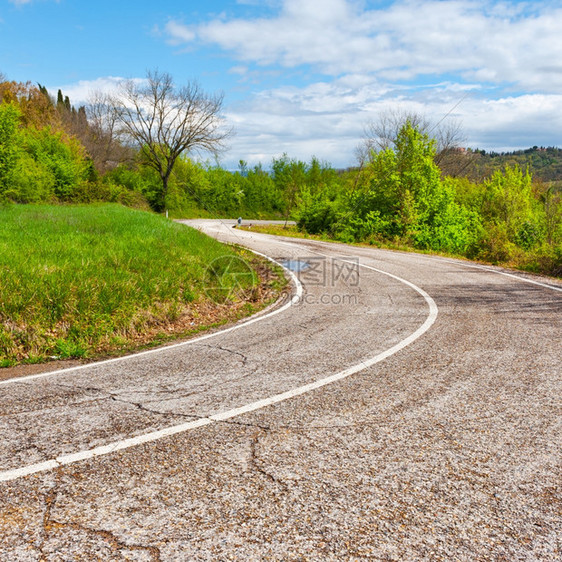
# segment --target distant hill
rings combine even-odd
[[[502,153],[490,152],[483,150],[468,150],[467,154],[473,156],[473,161],[466,174],[472,179],[480,180],[490,176],[495,170],[503,168],[507,165],[513,166],[517,164],[523,169],[528,168],[534,179],[546,182],[554,182],[562,184],[562,149],[553,147],[534,147],[528,149]]]

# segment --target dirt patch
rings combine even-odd
[[[18,365],[11,367],[7,367],[0,369],[0,380],[5,380],[18,377],[22,377],[56,370],[64,368],[69,368],[83,364],[86,361],[75,360],[69,359],[71,360],[55,360],[47,363]]]

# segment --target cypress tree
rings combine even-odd
[[[38,87],[41,94],[45,96],[45,97],[48,101],[50,105],[53,105],[53,101],[46,87],[47,86],[42,85],[39,83],[38,82]]]

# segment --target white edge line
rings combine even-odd
[[[473,263],[468,263],[464,260],[446,257],[438,255],[424,254],[413,252],[406,252],[387,249],[378,249],[378,251],[394,254],[415,256],[417,258],[454,264],[463,267],[476,269],[509,277],[522,282],[532,284],[555,291],[562,292],[562,287],[552,284],[544,283],[501,270],[501,266],[495,266]],[[277,242],[291,245],[290,242],[281,242],[282,236],[259,233],[252,233],[279,239]],[[320,243],[340,247],[345,245],[344,243],[321,240]],[[369,250],[374,249],[364,246],[353,246],[353,248]],[[308,242],[313,240],[302,238],[298,238],[294,240]],[[308,250],[312,253],[322,254],[312,250]],[[340,261],[345,261],[340,258],[334,258]]]
[[[72,372],[127,360],[131,360],[148,355],[158,353],[185,346],[194,344],[207,339],[231,332],[252,324],[256,322],[261,321],[283,312],[293,305],[299,302],[302,297],[303,291],[302,285],[297,277],[294,273],[272,258],[254,250],[249,250],[254,253],[269,260],[273,263],[283,268],[289,275],[296,287],[295,293],[287,303],[280,307],[266,314],[261,311],[248,319],[241,321],[233,326],[178,343],[139,352],[119,357],[56,370],[38,374],[12,378],[0,381],[0,386],[20,383]]]
[[[473,263],[468,263],[464,260],[435,255],[422,254],[414,252],[404,252],[386,249],[377,249],[380,251],[403,255],[415,256],[417,258],[453,264],[463,267],[470,268],[505,276],[512,278],[521,282],[532,284],[555,291],[562,292],[562,287],[557,285],[544,283],[501,270],[501,266],[496,266]],[[341,245],[343,243],[324,241],[320,242],[327,244]],[[356,248],[368,250],[372,248],[362,246],[355,246]],[[552,283],[556,282],[553,279]]]
[[[562,292],[562,287],[557,286],[544,283],[523,277],[488,266],[476,264],[467,264],[459,260],[454,260],[446,258],[441,258],[446,262],[460,265],[464,267],[476,269],[509,277],[518,280],[518,281],[536,285],[545,288],[560,292]]]
[[[388,276],[412,288],[424,298],[429,307],[429,314],[424,323],[415,331],[397,344],[369,359],[330,376],[271,397],[253,402],[244,406],[160,430],[72,454],[62,455],[56,458],[44,462],[10,470],[0,472],[0,482],[12,481],[25,476],[54,469],[58,467],[93,458],[158,440],[162,438],[184,432],[213,423],[223,421],[270,406],[285,401],[339,381],[364,370],[388,358],[409,345],[426,332],[434,323],[438,314],[438,309],[434,300],[422,289],[410,282],[392,274],[360,263],[359,266]],[[281,309],[274,311],[277,313],[296,302],[301,298],[295,295],[291,301]],[[297,278],[298,287],[302,290],[302,286]],[[336,258],[353,264],[358,263]]]
[[[379,249],[379,251],[394,254],[415,256],[415,257],[433,261],[436,260],[444,263],[448,263],[458,265],[462,267],[471,268],[512,278],[521,282],[532,284],[555,291],[562,292],[562,287],[552,284],[544,283],[501,270],[501,266],[495,266],[473,263],[468,263],[464,260],[446,257],[438,255],[422,254],[414,252],[404,252],[385,249]],[[284,237],[280,235],[274,235],[259,233],[253,233],[249,238],[254,238],[256,234],[277,239],[276,243],[292,246],[299,246],[294,242],[289,242],[282,240]],[[320,244],[332,245],[336,247],[340,247],[346,245],[340,242],[334,242],[322,240]],[[353,248],[369,250],[373,248],[362,246],[353,246]],[[294,240],[306,242],[312,241],[309,239],[299,238]],[[308,249],[308,252],[324,256],[322,253]],[[346,261],[339,257],[337,261]]]

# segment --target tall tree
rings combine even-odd
[[[222,128],[221,112],[223,101],[222,95],[211,95],[202,91],[197,83],[190,82],[179,88],[175,85],[171,75],[157,71],[148,71],[146,80],[141,82],[130,80],[123,82],[117,95],[112,96],[110,106],[122,128],[122,133],[129,142],[139,147],[145,163],[157,172],[162,182],[160,205],[165,209],[169,178],[179,155],[196,149],[209,151],[216,154],[229,133]]]
[[[272,165],[273,177],[275,184],[283,195],[285,204],[285,227],[286,227],[291,213],[297,204],[299,194],[305,184],[306,178],[306,165],[304,162],[289,158],[287,154],[283,154],[281,158],[273,159]]]
[[[125,146],[119,139],[117,113],[112,104],[112,99],[108,94],[100,92],[93,92],[89,98],[86,110],[88,129],[87,137],[81,139],[99,173],[104,173],[122,163],[133,160],[134,152],[131,146]]]
[[[18,107],[21,113],[21,123],[24,127],[31,126],[39,129],[48,126],[56,128],[60,128],[60,120],[52,104],[50,97],[45,95],[41,89],[31,84],[31,82],[24,83],[20,83],[13,81],[0,81],[0,103],[13,103]]]
[[[465,140],[461,126],[458,121],[443,118],[440,122],[433,123],[422,114],[415,111],[409,111],[402,109],[390,109],[380,113],[377,119],[369,122],[365,128],[364,139],[356,149],[356,156],[362,168],[372,158],[372,154],[391,148],[395,148],[399,133],[407,123],[420,132],[428,135],[436,141],[436,149],[434,160],[444,175],[458,176],[464,174],[474,162],[476,153],[466,151],[461,147]]]

